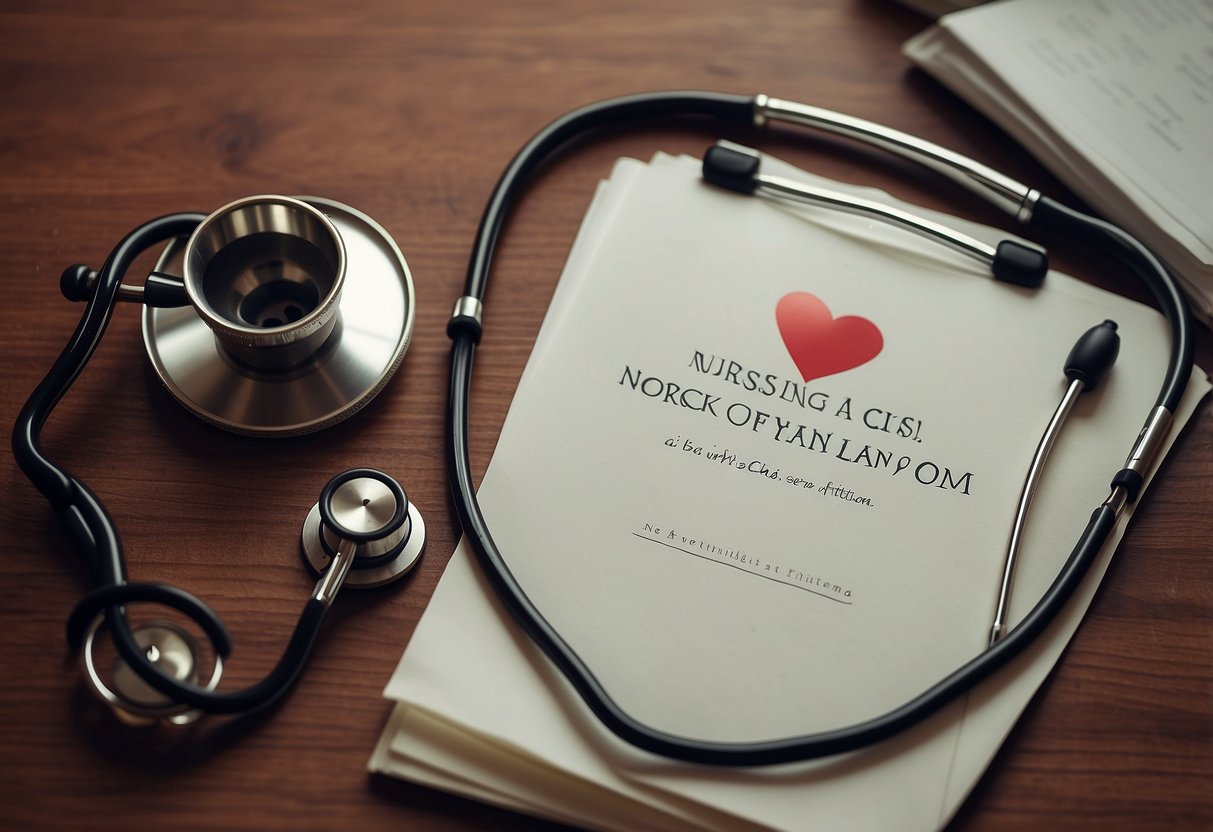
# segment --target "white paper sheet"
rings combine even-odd
[[[1213,314],[1213,149],[1213,4],[1206,0],[1085,0],[1060,4],[1051,0],[1012,0],[947,15],[935,26],[905,44],[905,54],[1011,133],[1091,205],[1150,244],[1187,283],[1204,319]]]
[[[519,389],[478,497],[500,546],[530,595],[630,712],[663,729],[716,739],[756,739],[824,729],[872,716],[907,699],[983,649],[1008,527],[1027,461],[1063,388],[1060,365],[1078,333],[1109,316],[1120,321],[1124,356],[1106,385],[1080,405],[1037,497],[1011,611],[1017,621],[1049,582],[1138,430],[1167,354],[1164,327],[1154,312],[1053,273],[1040,293],[995,285],[971,262],[894,229],[823,211],[796,212],[705,188],[693,160],[661,158],[649,166],[624,161],[591,208]],[[373,769],[594,828],[872,828],[933,829],[951,816],[1060,652],[1086,606],[1084,599],[1017,665],[919,727],[876,748],[816,763],[750,771],[715,771],[656,760],[606,735],[554,671],[504,616],[460,546],[386,693],[401,702],[370,764]],[[869,361],[800,386],[799,368],[774,319],[781,300],[804,290],[826,300],[836,316],[862,313],[880,329],[883,349]],[[685,402],[642,381],[651,377],[701,392]],[[743,368],[712,376],[708,354]],[[831,439],[790,441],[801,424]],[[789,394],[815,392],[820,409]]]

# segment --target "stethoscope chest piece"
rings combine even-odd
[[[118,720],[132,726],[149,726],[162,721],[185,726],[206,713],[233,714],[248,712],[273,702],[290,687],[305,662],[326,615],[343,587],[376,587],[395,581],[411,570],[421,556],[426,533],[420,514],[396,479],[376,469],[360,468],[343,472],[329,480],[305,520],[301,543],[306,560],[319,575],[315,588],[277,665],[262,681],[241,691],[216,691],[232,649],[230,637],[214,612],[187,592],[160,584],[121,582],[100,587],[82,598],[69,618],[67,633],[69,645],[80,648],[84,676],[92,692],[109,705]],[[192,620],[195,628],[189,630],[171,620],[153,620],[136,626],[125,618],[129,604],[156,603]],[[102,632],[113,630],[113,651],[99,650]],[[202,632],[210,642],[210,649],[204,651],[194,632]],[[209,681],[199,686],[207,665],[211,668]]]
[[[315,197],[256,196],[230,203],[204,219],[187,241],[178,240],[167,247],[155,267],[156,272],[182,275],[190,304],[176,308],[145,307],[142,320],[145,346],[154,370],[172,395],[193,413],[218,426],[239,433],[258,436],[288,436],[314,432],[344,420],[370,401],[394,374],[410,341],[415,314],[413,284],[406,260],[387,232],[369,217],[341,203]]]
[[[369,469],[354,469],[331,479],[305,520],[301,536],[303,555],[314,571],[321,574],[330,566],[342,541],[351,541],[355,547],[353,562],[344,581],[345,586],[357,588],[373,588],[393,582],[408,573],[420,558],[425,540],[424,520],[396,481],[382,472]]]
[[[128,725],[145,726],[164,720],[175,725],[189,724],[202,716],[201,712],[162,694],[143,681],[120,655],[112,660],[108,684],[99,670],[96,652],[96,637],[104,622],[104,616],[99,615],[94,620],[85,638],[81,656],[85,679],[94,693],[108,704],[117,718]],[[197,639],[186,629],[171,621],[151,621],[132,629],[133,637],[150,662],[177,681],[195,685],[198,681],[201,652]],[[206,686],[206,690],[214,690],[223,674],[222,659],[216,655],[212,675]]]

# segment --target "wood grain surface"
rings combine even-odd
[[[178,210],[210,211],[229,200],[254,193],[316,194],[348,203],[378,219],[397,239],[414,273],[418,303],[415,337],[400,372],[373,405],[339,428],[301,440],[248,440],[216,431],[187,414],[160,387],[143,354],[137,308],[121,307],[96,357],[46,427],[46,449],[103,497],[121,528],[133,579],[170,581],[211,602],[236,636],[228,684],[253,681],[275,660],[312,582],[297,553],[299,524],[329,475],[355,465],[379,466],[399,476],[430,526],[426,557],[403,585],[339,601],[309,668],[285,705],[252,722],[211,721],[189,731],[124,730],[84,690],[62,635],[65,617],[88,585],[87,572],[45,503],[8,458],[1,468],[5,576],[0,621],[0,827],[15,829],[286,829],[445,830],[554,828],[540,822],[414,786],[366,776],[365,763],[390,707],[380,694],[458,539],[441,454],[448,343],[443,326],[461,287],[469,244],[490,188],[516,148],[550,119],[594,99],[643,90],[689,88],[778,95],[877,119],[953,147],[1053,192],[1067,193],[1019,147],[900,57],[900,44],[927,21],[886,0],[527,2],[368,0],[320,2],[0,0],[0,278],[9,300],[0,334],[0,416],[5,430],[72,330],[79,310],[59,297],[57,276],[71,262],[99,265],[119,236],[144,219]],[[1073,645],[954,822],[954,829],[1213,829],[1213,427],[1207,406],[1200,411],[1143,505]],[[607,132],[567,152],[545,172],[512,221],[487,305],[489,333],[478,355],[472,434],[475,472],[481,475],[591,190],[617,157],[662,151],[698,153],[717,136],[706,126],[688,123]],[[831,143],[780,135],[764,140],[771,151],[832,177],[883,186],[906,198],[998,223],[993,212],[904,165]],[[1049,239],[1059,267],[1136,298],[1139,290],[1101,259]],[[1198,353],[1208,367],[1213,347],[1203,332]]]

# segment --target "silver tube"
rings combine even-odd
[[[1031,462],[1022,490],[1005,558],[995,614],[989,636],[989,645],[993,645],[1007,634],[1007,615],[1017,558],[1028,513],[1042,474],[1046,460],[1060,432],[1061,428],[1085,386],[1081,380],[1075,379],[1070,384],[1043,435]]]
[[[120,283],[117,290],[116,299],[121,302],[144,303],[144,286]],[[95,289],[98,275],[97,271],[90,270],[85,279],[83,287],[86,292],[91,295]]]
[[[1119,518],[1127,504],[1128,500],[1128,493],[1126,488],[1122,485],[1118,485],[1112,487],[1108,497],[1102,505],[1112,509],[1116,518]]]
[[[467,317],[473,318],[478,324],[482,323],[483,306],[480,300],[471,296],[462,296],[457,300],[452,313],[452,318]]]
[[[1165,407],[1159,406],[1154,409],[1139,435],[1126,461],[1124,468],[1135,472],[1143,477],[1147,476],[1162,449],[1169,432],[1172,416],[1171,412]]]
[[[356,557],[358,548],[356,543],[342,538],[331,564],[318,581],[312,595],[312,599],[318,599],[327,606],[331,606],[347,575]]]
[[[848,213],[865,216],[873,216],[890,223],[898,225],[982,262],[991,268],[997,252],[995,248],[976,239],[937,223],[882,203],[808,185],[786,178],[759,174],[754,180],[757,185],[756,192],[762,195],[794,201],[818,204]]]
[[[755,125],[761,126],[772,120],[785,122],[818,129],[878,147],[926,166],[955,181],[1021,222],[1028,222],[1040,196],[1039,192],[981,163],[917,137],[871,122],[809,105],[758,95],[755,100]]]

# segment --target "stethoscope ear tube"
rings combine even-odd
[[[65,522],[74,538],[85,550],[95,582],[101,584],[122,582],[125,578],[120,543],[113,523],[95,496],[85,485],[48,457],[41,448],[41,430],[53,409],[70,388],[98,346],[111,317],[122,277],[140,254],[153,246],[188,233],[203,219],[201,214],[179,213],[155,219],[138,227],[120,241],[97,274],[90,297],[72,336],[46,375],[30,396],[17,417],[12,434],[12,450],[17,464]]]
[[[92,293],[71,338],[46,375],[27,400],[17,418],[12,435],[12,450],[19,467],[58,512],[63,512],[80,492],[72,484],[79,482],[41,452],[40,431],[58,402],[71,386],[98,346],[110,319],[122,277],[138,255],[155,245],[189,233],[202,219],[202,214],[181,213],[162,217],[141,225],[123,238],[107,259],[92,285]]]

